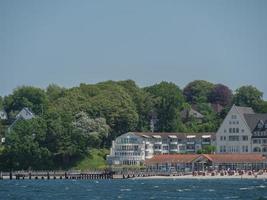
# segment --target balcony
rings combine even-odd
[[[154,149],[154,152],[162,152],[162,149]]]
[[[176,149],[170,149],[170,152],[178,152],[178,151],[177,147]]]
[[[202,145],[210,145],[211,143],[212,142],[206,141],[202,141]]]
[[[188,141],[185,143],[192,145],[196,144],[195,143],[195,141]]]
[[[170,141],[170,144],[173,145],[177,145],[179,143],[176,141]]]
[[[153,144],[157,145],[161,145],[162,143],[162,141],[157,141]]]

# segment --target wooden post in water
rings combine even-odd
[[[13,177],[11,176],[13,176],[11,171],[10,170],[9,177],[11,181]]]

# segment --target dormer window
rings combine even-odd
[[[262,120],[261,119],[258,123],[257,127],[258,129],[262,129],[264,125]]]

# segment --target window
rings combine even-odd
[[[248,146],[246,145],[244,146],[242,146],[242,152],[248,152]]]
[[[226,146],[220,146],[220,152],[226,152]]]
[[[236,124],[239,124],[239,121],[236,121]]]
[[[235,130],[237,129],[233,128],[232,130],[234,134],[236,131]]]
[[[229,122],[230,126],[232,123],[230,120]]]
[[[239,152],[239,146],[229,146],[228,148],[228,152]]]
[[[263,139],[263,144],[267,144],[267,139]]]
[[[163,146],[163,150],[169,150],[169,146]]]
[[[229,133],[232,133],[232,128],[229,128]]]
[[[253,144],[261,144],[261,140],[259,139],[254,139],[253,142]]]
[[[232,115],[231,118],[233,119],[237,119],[237,116],[236,115]]]
[[[244,141],[248,141],[248,136],[242,136],[242,140]]]
[[[226,136],[220,136],[220,140],[223,141],[227,140],[226,139]]]
[[[261,149],[259,147],[255,147],[253,150],[253,152],[261,152]]]
[[[229,136],[229,141],[239,141],[239,136]]]
[[[245,132],[243,128],[241,131],[243,134]]]
[[[224,129],[224,133],[228,132],[226,131],[228,130]]]
[[[239,133],[239,128],[236,128],[236,133]]]

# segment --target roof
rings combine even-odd
[[[248,114],[255,114],[254,110],[250,107],[247,107],[235,106],[238,111],[241,115]]]
[[[203,154],[203,156],[214,163],[254,163],[263,162],[263,161],[267,162],[266,156],[265,158],[262,154],[248,153],[246,154]]]
[[[248,126],[249,126],[250,130],[253,131],[256,127],[260,120],[263,120],[261,121],[266,122],[267,120],[267,113],[263,114],[245,114],[244,117]]]
[[[204,136],[209,135],[211,136],[211,139],[215,140],[216,133],[212,132],[194,133],[175,132],[170,133],[166,132],[132,132],[136,135],[141,137],[150,138],[159,138],[161,137],[163,139],[172,138],[185,139],[188,137],[186,136],[194,136],[198,139],[201,139],[203,135]]]
[[[145,164],[149,164],[164,163],[189,163],[191,162],[200,156],[199,154],[169,154],[167,155],[157,155],[152,158],[145,161]]]
[[[204,158],[208,159],[209,160],[213,163],[258,163],[267,162],[267,159],[262,154],[248,153],[246,154],[181,154],[161,155],[157,155],[150,159],[145,161],[145,164],[150,164],[171,163],[191,163],[191,162],[200,160]]]
[[[200,119],[205,117],[203,116],[205,115],[203,115],[199,112],[196,110],[192,108],[189,108],[182,110],[180,113],[181,118],[184,119],[185,119],[192,116],[192,117]]]

